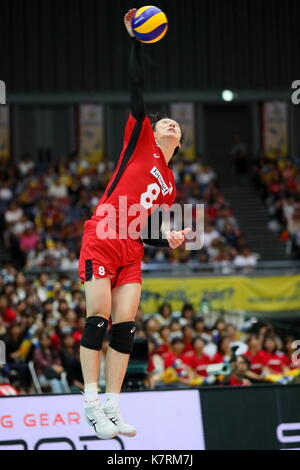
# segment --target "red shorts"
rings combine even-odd
[[[96,232],[99,221],[91,219],[85,222],[79,262],[79,275],[83,283],[91,280],[93,276],[99,278],[110,277],[112,281],[112,288],[129,283],[142,283],[141,270],[141,264],[144,253],[144,247],[141,240],[134,240],[129,238],[124,240],[116,238],[99,239]]]

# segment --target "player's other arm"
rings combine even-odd
[[[131,37],[131,44],[129,64],[130,88],[131,95],[130,100],[131,108],[131,112],[134,118],[138,121],[143,121],[145,114],[145,109],[143,93],[144,91],[144,76],[142,60],[142,50],[141,52],[142,45],[135,37],[132,28],[131,23],[134,15],[137,10],[135,9],[130,9],[124,17],[124,23],[126,28],[128,32]]]
[[[185,235],[191,231],[191,228],[187,228],[183,230],[179,231],[171,230],[173,231],[166,231],[165,234],[166,238],[163,238],[163,234],[161,230],[162,222],[162,215],[160,211],[159,216],[159,232],[157,238],[151,238],[151,225],[153,214],[148,217],[148,222],[145,230],[142,235],[142,239],[144,244],[156,247],[166,248],[169,247],[175,249],[179,247],[186,239]]]

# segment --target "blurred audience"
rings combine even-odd
[[[296,259],[300,259],[300,173],[299,162],[293,161],[291,159],[279,156],[275,159],[261,158],[257,159],[253,168],[253,178],[255,186],[260,192],[262,200],[268,209],[269,215],[269,229],[278,233],[282,242],[287,244],[287,251]]]
[[[76,271],[78,267],[78,260],[84,223],[92,214],[113,172],[113,163],[105,160],[95,168],[74,153],[68,158],[63,158],[58,163],[40,166],[34,162],[30,155],[25,155],[16,166],[12,166],[9,161],[0,163],[0,225],[3,229],[3,241],[6,252],[15,266],[27,269],[40,268],[51,268],[55,270]],[[192,250],[188,251],[181,247],[176,250],[166,249],[158,249],[145,245],[144,265],[155,263],[183,264],[196,262],[212,264],[214,270],[229,273],[235,269],[242,269],[255,266],[253,254],[247,255],[242,250],[246,246],[245,237],[241,232],[231,207],[225,199],[219,187],[217,176],[213,170],[202,157],[198,157],[192,162],[182,155],[172,163],[175,176],[177,189],[177,203],[203,203],[205,208],[205,228],[204,247],[200,253]],[[181,229],[180,223],[175,219],[171,221],[172,228]],[[195,223],[196,213],[194,209],[193,216]],[[240,261],[233,263],[237,256]],[[247,260],[240,260],[246,256]]]
[[[300,353],[297,357],[297,343],[294,336],[277,331],[271,323],[254,323],[240,329],[233,323],[226,321],[226,315],[220,313],[220,318],[211,325],[205,314],[196,311],[192,304],[183,304],[181,311],[174,310],[171,303],[163,303],[154,314],[144,314],[141,305],[138,309],[136,339],[147,339],[149,352],[145,385],[152,387],[177,386],[184,387],[215,383],[235,385],[249,385],[247,381],[251,383],[264,383],[267,378],[275,378],[297,373],[300,368]],[[34,280],[28,279],[11,265],[6,265],[0,272],[0,340],[5,342],[6,350],[6,363],[0,369],[1,384],[9,385],[19,393],[34,393],[34,388],[29,367],[31,360],[43,390],[61,394],[69,389],[73,392],[79,392],[84,388],[79,356],[79,347],[85,323],[86,309],[83,289],[79,281],[71,281],[62,273],[55,279],[44,272]],[[104,364],[102,364],[101,387],[105,385]],[[229,382],[227,370],[231,371]]]

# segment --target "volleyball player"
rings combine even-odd
[[[98,437],[104,439],[112,438],[117,434],[128,436],[136,436],[136,430],[132,425],[125,423],[120,413],[119,397],[133,343],[135,330],[135,317],[140,300],[141,288],[141,263],[144,251],[144,243],[140,236],[134,239],[129,228],[134,217],[129,215],[129,208],[136,203],[149,217],[153,211],[154,204],[171,206],[175,198],[175,183],[173,173],[168,167],[168,163],[181,145],[182,133],[178,123],[166,117],[157,116],[152,123],[145,113],[143,95],[143,74],[141,50],[142,46],[134,37],[131,25],[131,21],[136,9],[132,9],[124,16],[124,22],[131,39],[130,66],[131,98],[131,112],[126,124],[123,149],[115,171],[91,219],[85,222],[79,265],[79,273],[85,289],[87,316],[87,320],[81,343],[81,362],[84,379],[84,405],[87,422],[93,426]],[[105,368],[106,392],[104,398],[104,402],[100,404],[98,393],[98,378],[102,343],[111,317],[112,321],[111,338],[106,357]],[[186,233],[192,229],[188,228],[179,232],[167,231],[166,238],[144,240],[148,245],[176,248],[184,242]],[[114,239],[99,237],[104,228],[104,213],[107,206],[115,209],[117,224],[116,228],[105,219],[107,230],[115,235]],[[120,239],[120,231],[125,228],[129,231],[127,239]],[[129,217],[126,223],[121,221],[125,211]],[[147,219],[141,225],[146,226]]]

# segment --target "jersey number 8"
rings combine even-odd
[[[161,191],[159,186],[157,183],[153,183],[148,185],[147,190],[146,192],[141,194],[141,198],[140,203],[146,210],[150,209],[152,207],[153,203],[158,197]]]

